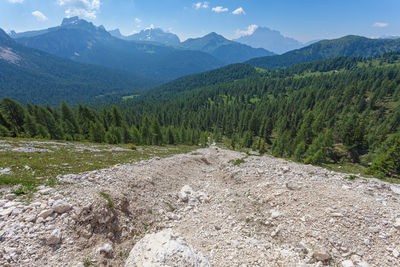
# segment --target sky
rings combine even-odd
[[[7,31],[14,30],[18,32],[48,28],[59,25],[64,17],[78,16],[92,22],[96,25],[102,25],[108,30],[119,28],[124,35],[131,34],[150,27],[158,27],[177,34],[183,40],[193,37],[199,37],[212,32],[216,32],[230,39],[236,38],[250,33],[257,27],[266,27],[279,31],[284,35],[305,42],[320,39],[330,39],[352,34],[375,38],[383,36],[400,36],[400,0],[211,0],[207,1],[189,0],[0,0],[0,27]]]

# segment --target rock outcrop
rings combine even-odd
[[[125,267],[157,266],[186,266],[207,267],[211,266],[208,260],[199,252],[198,252],[183,239],[179,234],[175,233],[170,229],[169,229],[156,233],[147,235],[134,246],[126,262]]]

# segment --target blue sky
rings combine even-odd
[[[400,35],[400,0],[215,0],[203,1],[181,0],[0,0],[0,27],[7,31],[11,30],[22,31],[46,28],[59,25],[64,17],[76,15],[91,21],[96,25],[104,25],[108,30],[120,27],[122,34],[129,34],[154,25],[178,34],[183,40],[189,37],[198,37],[213,31],[221,34],[228,38],[234,38],[245,33],[250,25],[264,26],[280,31],[283,35],[295,38],[304,42],[316,39],[327,38],[335,38],[350,34],[362,35],[369,37],[378,37],[388,35]]]

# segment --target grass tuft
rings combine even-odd
[[[109,207],[112,208],[114,207],[114,203],[111,198],[110,195],[102,191],[98,193],[106,200]]]

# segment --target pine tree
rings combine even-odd
[[[385,153],[379,156],[373,163],[369,169],[368,168],[369,173],[381,175],[389,177],[394,177],[399,178],[400,176],[400,137],[397,137],[394,143],[390,149]]]
[[[73,137],[78,134],[79,134],[79,129],[78,124],[76,120],[75,116],[71,109],[67,106],[67,104],[63,101],[60,108],[61,112],[61,119],[63,123],[63,129],[65,134],[69,134],[72,138]]]
[[[135,126],[134,124],[131,128],[132,136],[132,140],[133,144],[138,145],[141,143],[141,138],[139,130],[135,127]]]
[[[25,118],[24,127],[24,131],[26,136],[32,138],[38,135],[38,126],[34,119],[31,115],[27,114]]]
[[[98,121],[97,120],[94,124],[92,121],[90,128],[89,135],[89,140],[93,142],[100,143],[106,142],[105,141],[105,130],[102,124]]]
[[[142,125],[140,129],[140,131],[142,139],[142,144],[146,145],[150,145],[152,140],[152,138],[150,130],[150,122],[147,116],[145,116],[143,120]]]
[[[162,145],[163,141],[163,136],[162,134],[160,125],[157,119],[155,117],[152,122],[151,128],[152,140],[152,144],[155,145]]]
[[[112,119],[113,125],[117,127],[121,127],[122,125],[122,117],[121,113],[118,108],[114,105],[112,108]]]
[[[26,112],[23,106],[19,103],[9,98],[4,98],[0,103],[0,110],[1,112],[4,116],[6,121],[10,123],[10,127],[9,129],[13,134],[13,136],[19,136],[19,134],[23,132],[23,127],[25,120],[25,114]]]
[[[175,144],[175,139],[173,131],[171,125],[169,128],[168,126],[167,132],[167,136],[168,144],[173,145]]]

